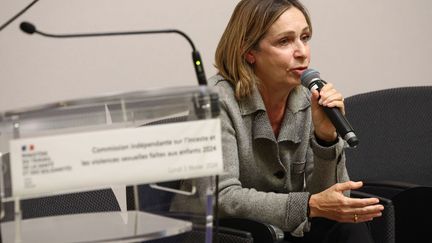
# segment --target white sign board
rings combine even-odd
[[[187,178],[201,177],[219,174],[223,172],[220,119],[203,120],[148,126],[70,134],[10,140],[12,190],[13,196],[22,196],[75,190],[84,188],[113,185],[126,185],[141,184]]]

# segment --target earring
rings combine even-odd
[[[246,61],[251,65],[253,65],[255,62],[255,60],[252,54],[248,53],[247,55],[246,53]]]

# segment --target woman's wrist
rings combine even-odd
[[[311,218],[316,217],[314,207],[315,199],[316,195],[309,194],[311,195],[309,195],[308,206],[308,211],[307,209],[308,214],[308,218]]]
[[[318,144],[325,147],[329,147],[337,143],[338,142],[338,138],[336,132],[331,136],[332,137],[328,136],[325,138],[322,136],[317,135],[317,133],[315,133],[315,137]]]

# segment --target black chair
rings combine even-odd
[[[367,198],[374,197],[379,199],[381,204],[386,208],[383,211],[381,217],[373,219],[373,221],[368,222],[371,233],[373,238],[376,243],[395,243],[395,213],[394,208],[393,201],[387,198],[383,197],[373,194],[361,191],[351,191],[351,197],[358,198]]]
[[[395,242],[421,242],[428,234],[430,227],[426,223],[432,216],[432,173],[432,86],[423,86],[421,87],[404,87],[375,91],[356,95],[346,98],[345,103],[347,113],[346,115],[360,140],[360,143],[356,149],[347,149],[347,167],[352,180],[362,180],[365,184],[361,191],[380,196],[391,200],[394,206],[394,222],[395,232],[394,236]]]
[[[248,219],[244,218],[238,218],[232,217],[234,218],[222,218],[219,220],[219,224],[224,227],[233,229],[237,229],[243,231],[250,232],[252,239],[253,237],[253,242],[263,243],[267,242],[271,243],[272,242],[279,242],[290,243],[283,240],[284,236],[284,232],[276,226],[266,223],[258,221]]]
[[[272,225],[242,218],[219,218],[215,214],[213,238],[213,242],[218,243],[232,243],[273,242],[278,242],[277,234],[283,232]],[[193,215],[188,213],[174,212],[170,211],[170,203],[176,193],[165,191],[154,188],[150,185],[140,185],[138,190],[140,198],[148,198],[151,200],[140,200],[140,210],[185,220],[192,221],[196,225],[205,225],[205,219],[204,215]],[[205,228],[198,226],[193,231],[177,236],[171,237],[168,242],[189,243],[200,243],[205,242]],[[181,181],[169,181],[171,182],[159,183],[157,185],[174,189],[178,189]],[[163,239],[151,241],[151,243],[165,243],[169,239]],[[284,238],[283,235],[278,238]]]
[[[194,223],[194,227],[192,231],[182,234],[166,238],[149,241],[151,243],[164,243],[168,242],[185,243],[203,243],[206,239],[206,231],[205,226],[206,222],[206,218],[204,214],[199,215],[188,213],[170,211],[171,203],[176,194],[176,190],[180,189],[181,180],[158,183],[156,188],[153,184],[138,185],[138,194],[140,199],[147,199],[145,200],[140,200],[139,210],[175,218],[189,221]],[[215,216],[212,242],[229,243],[241,243],[264,242],[266,241],[256,241],[251,231],[248,231],[249,228],[243,229],[236,227],[231,227],[228,225],[223,225],[219,223],[217,215]],[[167,188],[170,190],[161,190],[160,188]]]

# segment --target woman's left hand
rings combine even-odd
[[[315,131],[315,135],[320,139],[324,141],[331,142],[336,140],[337,136],[336,130],[332,123],[323,110],[323,106],[331,108],[333,107],[337,107],[341,110],[342,114],[345,114],[344,103],[344,99],[341,93],[336,90],[330,82],[324,85],[319,93],[315,89],[312,93],[312,99],[311,97],[312,105],[312,118]]]

